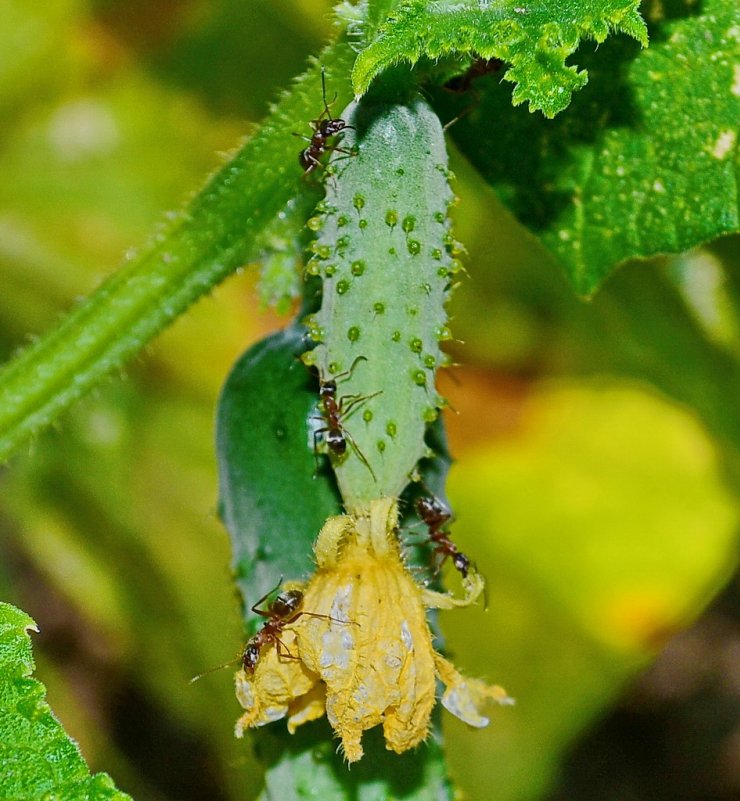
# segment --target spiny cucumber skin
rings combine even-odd
[[[349,512],[364,508],[373,498],[399,495],[418,461],[425,454],[424,427],[435,418],[441,400],[435,388],[435,373],[444,358],[439,341],[449,338],[445,305],[459,262],[447,212],[455,199],[450,188],[443,132],[437,116],[420,97],[405,105],[368,105],[367,100],[350,104],[341,117],[350,125],[341,140],[341,147],[356,154],[334,152],[325,184],[326,196],[308,227],[318,230],[307,272],[323,277],[322,305],[308,327],[319,343],[309,356],[324,380],[337,376],[337,396],[346,408],[352,398],[376,395],[358,403],[341,420],[349,444],[345,456],[332,458],[343,499]],[[372,473],[357,452],[359,450],[372,469]]]

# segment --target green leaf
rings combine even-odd
[[[368,46],[358,57],[353,70],[352,81],[357,96],[364,94],[375,77],[390,66],[403,62],[414,64],[423,57],[433,60],[450,55],[464,55],[499,59],[510,65],[504,77],[517,84],[513,96],[514,105],[528,102],[531,111],[541,110],[550,118],[567,107],[572,93],[587,83],[587,73],[565,63],[584,38],[603,42],[611,31],[621,31],[637,39],[643,46],[647,44],[647,32],[637,9],[640,0],[577,0],[526,6],[518,0],[503,0],[493,3],[409,0],[388,17]]]
[[[9,604],[0,602],[0,800],[5,801],[29,801],[33,799],[55,799],[59,801],[131,801],[130,796],[117,790],[109,776],[102,773],[91,775],[76,743],[68,737],[45,701],[45,687],[31,676],[35,667],[28,630],[37,630],[34,621],[26,614]]]
[[[736,10],[731,0],[708,0],[695,16],[688,5],[674,8],[679,17],[659,21],[651,31],[652,47],[645,51],[624,40],[611,40],[584,61],[591,75],[589,87],[576,98],[568,114],[551,123],[509,108],[508,91],[485,78],[486,93],[479,107],[450,130],[459,145],[523,223],[538,235],[562,262],[578,293],[591,295],[616,266],[625,259],[681,251],[738,228],[737,121],[740,117],[740,92],[735,71],[738,54]]]
[[[297,159],[299,147],[292,133],[306,129],[306,121],[315,117],[321,108],[320,68],[317,62],[294,86],[251,139],[216,174],[184,210],[174,216],[163,231],[157,233],[147,250],[124,266],[66,318],[58,328],[20,354],[0,372],[0,459],[6,457],[37,431],[46,426],[101,379],[117,369],[194,302],[253,256],[256,236],[303,187]],[[348,73],[353,52],[346,45],[338,44],[322,53],[322,63],[329,73],[332,91],[337,93],[339,103],[349,99]]]

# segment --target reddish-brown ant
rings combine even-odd
[[[268,604],[266,609],[261,609],[260,605],[282,585],[282,577],[277,585],[260,599],[251,607],[251,611],[267,619],[261,629],[248,640],[239,658],[207,670],[191,679],[191,683],[206,675],[239,662],[248,674],[253,674],[260,657],[263,648],[273,642],[280,657],[292,659],[299,658],[292,654],[279,637],[285,628],[295,622],[303,615],[329,620],[345,625],[354,623],[350,621],[342,621],[327,615],[300,610],[303,600],[303,592],[297,589],[283,590]]]
[[[442,556],[437,563],[436,572],[438,572],[446,559],[451,558],[454,566],[463,578],[467,578],[471,565],[470,559],[456,547],[450,538],[450,534],[446,526],[452,518],[452,513],[437,499],[433,497],[421,497],[416,502],[416,511],[422,521],[428,527],[429,541],[435,545],[434,551],[435,557]]]
[[[297,133],[293,134],[309,142],[308,146],[299,153],[299,162],[304,171],[305,176],[321,165],[321,158],[325,153],[336,151],[353,155],[352,151],[340,147],[335,143],[330,143],[329,139],[339,134],[345,130],[353,127],[340,118],[333,118],[326,97],[325,72],[323,66],[321,71],[322,85],[322,91],[324,108],[319,117],[309,122],[314,133],[309,137]]]
[[[330,616],[306,611],[300,609],[303,601],[303,592],[297,589],[283,590],[263,609],[258,607],[282,584],[282,578],[277,586],[265,595],[251,607],[252,611],[267,619],[260,631],[250,638],[245,647],[241,659],[244,670],[249,674],[253,674],[264,646],[274,642],[279,656],[297,660],[281,640],[280,635],[285,627],[295,622],[303,615],[324,619],[343,624],[351,624],[351,621],[342,621]]]
[[[259,609],[260,605],[280,586],[280,581],[275,588],[266,594],[250,608],[253,612],[267,619],[262,628],[253,636],[249,639],[242,654],[241,661],[245,671],[250,674],[254,672],[263,647],[269,643],[275,643],[279,657],[286,655],[290,658],[295,658],[281,641],[279,636],[285,627],[297,621],[305,612],[299,611],[303,600],[303,593],[298,590],[283,590],[269,603],[266,609]]]
[[[346,452],[348,442],[358,457],[367,468],[375,481],[377,477],[367,459],[343,424],[344,420],[354,407],[382,393],[378,391],[370,395],[348,395],[337,398],[337,379],[350,375],[358,361],[367,359],[363,356],[358,356],[348,370],[335,376],[334,378],[325,380],[320,377],[319,393],[322,418],[326,425],[314,431],[314,452],[318,454],[317,445],[317,438],[324,433],[326,446],[332,454],[338,457],[343,456]]]
[[[477,79],[490,73],[496,72],[504,65],[503,61],[495,58],[487,59],[480,58],[475,60],[465,72],[452,78],[443,85],[443,89],[454,94],[463,95],[472,89]],[[474,92],[476,99],[455,117],[444,125],[443,129],[445,132],[451,127],[462,119],[476,107],[479,101],[478,92]]]

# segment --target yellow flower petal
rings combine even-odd
[[[288,716],[287,727],[290,734],[294,734],[298,726],[322,717],[325,712],[325,691],[323,685],[317,683],[307,694],[298,698],[291,703]]]
[[[462,598],[456,598],[449,593],[442,593],[425,588],[421,589],[423,603],[426,608],[443,609],[448,609],[466,607],[476,602],[483,592],[485,587],[485,581],[483,577],[472,565],[467,575],[462,581],[465,593]]]
[[[383,722],[388,747],[400,752],[416,745],[426,737],[431,710],[434,703],[434,667],[432,643],[419,588],[402,563],[395,534],[396,508],[391,498],[375,504],[366,516],[332,518],[322,530],[315,548],[319,569],[305,590],[304,608],[325,617],[309,617],[296,628],[300,656],[308,668],[319,675],[326,686],[326,710],[329,721],[341,739],[346,758],[351,762],[362,757],[361,735],[363,731]]]
[[[235,731],[236,737],[242,737],[245,728],[263,725],[281,719],[288,714],[295,699],[308,693],[317,684],[317,677],[309,672],[299,659],[292,659],[284,654],[279,656],[277,647],[272,643],[265,646],[254,671],[251,675],[242,669],[235,674],[236,695],[245,712],[236,723]],[[295,633],[291,630],[286,630],[280,636],[285,647],[291,654],[296,652]]]
[[[467,724],[477,728],[482,728],[487,726],[491,720],[481,714],[480,709],[486,700],[492,700],[501,705],[514,705],[514,699],[510,698],[502,687],[495,685],[490,686],[479,680],[463,677],[450,662],[435,652],[435,662],[438,675],[446,688],[441,700],[442,705],[450,712]]]

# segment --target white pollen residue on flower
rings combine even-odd
[[[238,738],[246,729],[286,718],[289,731],[324,714],[340,739],[346,761],[355,762],[363,756],[362,741],[363,731],[382,724],[387,749],[400,753],[415,747],[428,736],[438,678],[445,687],[441,700],[446,709],[470,725],[480,727],[489,723],[479,710],[486,699],[509,705],[512,701],[501,688],[463,677],[454,666],[434,650],[425,609],[465,606],[474,602],[483,590],[483,578],[473,569],[463,581],[466,596],[459,598],[420,587],[402,561],[397,535],[398,514],[395,499],[386,498],[373,501],[365,514],[334,516],[324,524],[314,548],[318,570],[303,589],[302,615],[280,633],[281,651],[273,645],[264,649],[252,674],[241,670],[236,674],[236,695],[245,711],[235,726]]]

